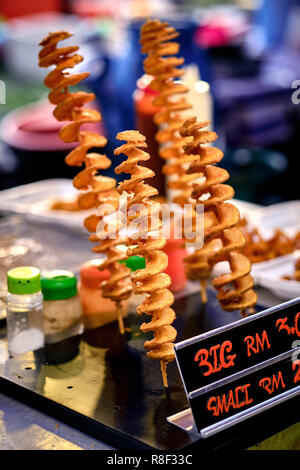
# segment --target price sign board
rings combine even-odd
[[[291,353],[287,357],[283,354],[284,357],[277,361],[271,361],[260,368],[254,367],[249,370],[247,374],[238,377],[213,389],[201,392],[191,393],[190,398],[191,406],[198,431],[209,426],[215,425],[224,419],[227,424],[234,421],[229,419],[248,410],[257,411],[264,402],[271,403],[280,396],[287,397],[299,393],[300,389],[300,361],[293,362]]]
[[[197,431],[207,435],[230,425],[264,409],[298,394],[300,390],[300,298],[298,298],[220,328],[181,342],[175,345],[175,351],[177,363],[190,405]]]

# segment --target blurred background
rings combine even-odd
[[[225,153],[223,164],[230,172],[237,199],[267,205],[291,199],[299,199],[298,164],[300,144],[300,108],[297,87],[300,91],[300,0],[195,0],[191,1],[151,0],[44,0],[40,2],[33,0],[0,0],[0,190],[51,178],[72,178],[78,170],[67,167],[63,160],[69,149],[58,138],[59,125],[52,116],[52,109],[47,100],[47,90],[42,82],[47,70],[38,68],[38,43],[48,32],[63,29],[75,33],[69,43],[78,44],[85,60],[78,68],[91,73],[83,85],[96,94],[98,107],[103,115],[100,131],[110,140],[105,151],[111,156],[116,143],[115,136],[118,131],[136,128],[147,135],[157,173],[160,169],[152,121],[151,95],[148,77],[143,76],[143,59],[139,44],[140,25],[149,17],[165,19],[180,31],[181,56],[185,58],[185,79],[190,86],[195,113],[202,119],[210,119],[219,137],[217,144]],[[166,193],[162,176],[156,180],[161,194]],[[114,163],[108,173],[113,174]]]

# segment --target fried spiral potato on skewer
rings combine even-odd
[[[80,91],[73,93],[69,92],[69,87],[78,84],[89,76],[89,73],[77,73],[71,74],[65,70],[74,67],[82,61],[83,57],[77,53],[79,46],[57,47],[58,42],[70,38],[73,34],[63,31],[51,33],[44,39],[39,44],[42,48],[39,54],[39,66],[46,68],[54,65],[55,67],[45,78],[44,83],[51,91],[48,96],[50,103],[54,104],[55,108],[53,114],[58,121],[71,121],[71,123],[63,127],[58,134],[65,143],[69,143],[78,141],[78,134],[80,127],[83,123],[95,123],[101,121],[101,115],[98,111],[91,109],[85,109],[84,105],[89,102],[93,101],[95,97],[94,93],[84,92]],[[102,146],[106,145],[106,139],[102,136],[103,142]]]
[[[246,317],[247,309],[252,310],[258,298],[252,288],[254,283],[250,274],[251,264],[248,258],[238,251],[245,245],[245,238],[241,230],[236,227],[240,219],[239,211],[234,205],[224,202],[233,198],[234,192],[232,187],[224,183],[230,178],[226,170],[216,166],[223,159],[223,153],[215,147],[204,147],[203,144],[216,140],[217,136],[214,132],[207,131],[203,129],[206,123],[198,123],[196,118],[189,118],[181,129],[182,136],[190,138],[190,143],[184,148],[187,154],[198,155],[198,159],[192,163],[187,171],[188,174],[199,173],[203,176],[199,181],[193,184],[192,198],[199,204],[204,205],[204,246],[185,258],[189,279],[200,279],[204,291],[205,283],[211,272],[213,266],[220,261],[229,261],[231,272],[215,278],[212,282],[217,292],[217,297],[224,311],[240,310],[242,315]],[[203,300],[206,301],[206,295],[202,293]]]
[[[100,270],[108,268],[111,274],[109,280],[102,283],[101,287],[103,296],[115,301],[117,309],[120,333],[125,333],[122,314],[122,301],[128,298],[131,293],[130,270],[118,262],[127,258],[116,246],[123,242],[117,236],[111,240],[109,231],[97,235],[97,226],[104,218],[119,208],[119,197],[116,187],[116,181],[112,178],[99,175],[99,171],[110,167],[111,161],[105,155],[89,151],[95,147],[104,147],[107,142],[105,137],[95,132],[79,130],[84,123],[95,123],[101,121],[102,117],[98,111],[84,108],[85,104],[95,99],[95,94],[80,91],[71,93],[69,87],[77,84],[89,76],[89,73],[79,73],[71,74],[65,70],[72,68],[82,61],[83,57],[77,53],[79,48],[75,46],[57,48],[57,43],[72,36],[69,32],[60,31],[55,33],[51,33],[39,44],[43,47],[39,54],[39,65],[43,67],[56,66],[46,77],[44,83],[50,89],[49,100],[55,107],[53,114],[58,121],[71,121],[58,132],[61,140],[67,143],[74,142],[80,142],[66,157],[65,162],[71,166],[85,167],[74,177],[73,184],[81,192],[77,200],[80,209],[87,209],[105,207],[100,215],[91,215],[84,220],[84,225],[88,231],[93,233],[90,237],[91,242],[99,242],[92,251],[106,255],[106,260],[102,263]]]
[[[115,155],[125,154],[128,158],[115,169],[117,174],[126,173],[130,175],[130,179],[125,180],[119,184],[118,190],[120,194],[126,191],[127,195],[127,208],[128,219],[138,223],[138,231],[130,235],[128,245],[136,245],[130,247],[127,252],[128,256],[134,255],[143,256],[146,262],[146,267],[137,271],[132,275],[133,287],[133,292],[137,294],[146,294],[146,299],[137,309],[138,314],[146,314],[152,317],[150,323],[143,323],[140,328],[143,333],[153,331],[154,335],[153,339],[145,342],[144,347],[150,351],[146,355],[151,358],[160,360],[164,387],[168,386],[166,371],[167,363],[174,360],[174,347],[173,343],[177,335],[175,328],[171,326],[175,318],[175,313],[171,307],[175,298],[168,289],[171,283],[170,277],[163,272],[168,264],[168,257],[162,250],[166,243],[161,234],[161,222],[158,216],[153,224],[152,217],[159,214],[160,204],[151,199],[158,191],[143,181],[154,176],[154,171],[138,164],[150,159],[150,155],[144,150],[147,146],[145,137],[137,131],[125,131],[117,134],[117,139],[127,142],[114,150]]]
[[[101,215],[92,215],[85,219],[84,224],[88,231],[92,232],[89,238],[89,241],[99,243],[92,248],[92,252],[104,254],[105,258],[104,262],[100,266],[100,270],[108,269],[110,273],[109,279],[101,283],[102,297],[108,298],[115,302],[116,306],[120,333],[125,335],[125,329],[123,319],[123,306],[122,301],[128,299],[132,292],[131,275],[131,270],[119,262],[128,258],[126,254],[121,252],[117,247],[122,243],[126,243],[126,240],[119,238],[119,231],[121,224],[116,227],[112,225],[109,232],[109,227],[99,232],[99,223],[104,221],[104,217],[114,214],[119,204],[119,196],[115,187],[115,180],[108,178],[114,182],[114,192],[105,191],[97,193],[97,202],[104,205],[106,211]]]
[[[155,136],[160,146],[160,158],[171,161],[163,166],[163,172],[171,177],[168,185],[170,189],[176,190],[177,195],[173,198],[173,202],[183,205],[190,201],[191,183],[196,175],[186,175],[185,170],[186,166],[196,158],[192,155],[183,154],[183,146],[186,140],[180,135],[179,130],[185,121],[182,112],[192,108],[185,96],[189,88],[177,80],[185,73],[180,67],[184,62],[184,58],[175,57],[179,51],[179,43],[173,41],[179,34],[174,28],[158,20],[149,20],[142,26],[140,40],[142,53],[148,54],[144,62],[144,71],[155,78],[149,86],[159,94],[153,99],[153,105],[159,108],[153,119],[160,129]]]

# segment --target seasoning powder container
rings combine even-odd
[[[68,361],[75,357],[78,353],[81,336],[83,332],[82,315],[80,300],[77,291],[77,279],[72,272],[63,270],[56,270],[43,275],[41,282],[43,297],[44,295],[44,317],[45,349],[45,360],[50,363],[56,364]]]
[[[44,346],[43,319],[43,299],[41,289],[40,270],[34,267],[26,266],[10,269],[7,274],[7,285],[8,289],[7,300],[7,327],[8,349],[11,354],[22,354],[26,352],[36,350]]]

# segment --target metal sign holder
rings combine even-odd
[[[168,422],[189,433],[195,434],[202,438],[207,438],[234,425],[258,414],[270,408],[296,396],[300,393],[300,385],[292,390],[290,390],[276,397],[270,399],[264,402],[234,416],[223,420],[211,426],[202,429],[198,432],[191,408],[182,411],[168,417],[167,418]]]
[[[209,437],[273,407],[297,396],[300,392],[300,384],[268,399],[254,405],[229,417],[221,419],[215,423],[198,430],[193,414],[192,407],[167,417],[167,421],[180,429],[204,439]],[[280,307],[276,306],[247,318],[206,333],[197,337],[191,338],[176,344],[175,347],[175,357],[187,398],[190,404],[193,398],[219,388],[224,385],[229,384],[235,380],[246,376],[257,371],[262,370],[280,361],[290,359],[292,362],[295,355],[299,357],[300,349],[298,345],[293,349],[250,367],[228,376],[207,386],[204,386],[196,390],[188,391],[183,376],[180,363],[177,355],[177,351],[192,343],[194,343],[199,339],[204,339],[217,333],[229,329],[234,328],[243,323],[251,322],[257,318],[268,315]],[[298,303],[300,298],[281,304],[282,308],[288,307]]]

